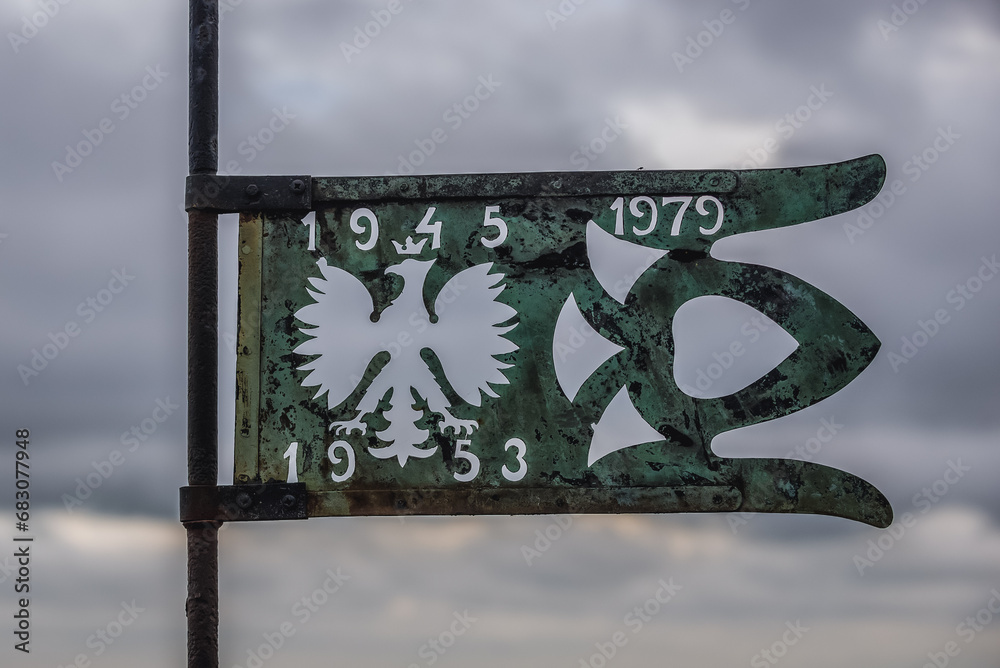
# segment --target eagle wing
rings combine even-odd
[[[302,382],[305,387],[320,386],[313,399],[328,392],[328,405],[331,409],[342,403],[358,385],[370,361],[382,348],[374,331],[378,327],[369,319],[374,309],[371,295],[362,283],[348,272],[340,268],[328,266],[325,257],[316,262],[323,277],[309,277],[313,289],[307,289],[315,303],[304,306],[293,315],[308,327],[299,327],[300,331],[311,337],[296,347],[293,352],[302,355],[319,355],[297,369],[310,372]]]
[[[515,351],[519,347],[503,336],[517,325],[500,326],[518,314],[514,308],[496,300],[506,286],[497,284],[504,278],[503,274],[489,274],[493,263],[485,263],[468,268],[456,274],[444,286],[435,300],[435,311],[439,321],[433,326],[430,346],[437,355],[449,382],[460,397],[474,406],[481,406],[481,391],[492,397],[498,397],[489,384],[509,384],[502,370],[513,366],[497,360],[495,356]]]

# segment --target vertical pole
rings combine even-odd
[[[216,486],[218,473],[218,423],[217,408],[218,338],[217,334],[218,308],[218,215],[204,211],[190,210],[188,217],[188,485]],[[218,0],[189,0],[189,174],[217,174],[218,94]],[[218,530],[221,522],[187,522],[186,526],[188,554],[188,595],[186,604],[189,668],[219,668]]]

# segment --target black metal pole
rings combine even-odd
[[[189,15],[189,174],[216,174],[218,167],[218,69],[219,41],[218,20],[219,14],[217,0],[190,0]]]
[[[217,409],[218,337],[217,333],[218,309],[218,215],[191,209],[188,217],[188,485],[216,486],[218,473],[218,420]],[[218,167],[218,0],[189,0],[189,174],[216,174]],[[188,557],[188,595],[186,604],[189,668],[219,668],[218,530],[222,522],[186,522]]]

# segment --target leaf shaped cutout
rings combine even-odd
[[[593,373],[609,359],[624,349],[606,339],[594,330],[579,310],[574,294],[570,293],[558,317],[553,338],[553,361],[558,383],[565,396],[572,402],[580,388]]]
[[[798,347],[798,342],[783,328],[761,312],[738,300],[716,295],[695,297],[681,305],[674,316],[672,326],[675,349],[673,371],[675,383],[687,395],[702,399],[724,397],[750,386],[790,356]]]
[[[634,284],[645,271],[667,254],[668,250],[652,248],[623,240],[603,230],[592,220],[588,222],[586,234],[588,255],[593,273],[607,294],[623,305]]]
[[[628,395],[627,388],[623,386],[616,394],[604,411],[598,423],[592,425],[593,435],[588,454],[587,467],[592,466],[596,461],[613,452],[644,443],[666,441],[665,437],[660,434],[641,416]]]

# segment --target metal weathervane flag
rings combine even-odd
[[[656,171],[299,179],[298,190],[316,216],[261,203],[278,196],[265,185],[245,189],[256,198],[240,206],[238,389],[235,483],[305,483],[309,515],[476,514],[738,511],[819,513],[888,526],[892,510],[881,492],[852,474],[815,463],[787,459],[719,457],[711,449],[712,438],[723,432],[794,413],[840,390],[870,364],[880,342],[855,315],[820,289],[778,269],[713,259],[711,245],[725,236],[811,221],[859,207],[878,194],[886,168],[878,155],[838,164],[788,169],[738,171]],[[794,337],[799,347],[752,385],[722,398],[695,398],[674,382],[672,318],[682,304],[705,294],[728,297],[758,310]]]

